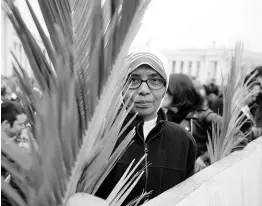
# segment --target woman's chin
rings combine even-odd
[[[138,107],[134,108],[134,111],[138,113],[139,116],[151,116],[154,112],[153,108],[149,107],[143,108],[136,108]]]

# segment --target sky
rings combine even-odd
[[[213,42],[218,47],[232,48],[236,41],[240,40],[244,42],[245,49],[251,51],[262,53],[262,4],[262,0],[176,0],[153,0],[143,20],[143,24],[135,40],[134,44],[142,44],[148,41],[154,47],[163,49],[172,50],[187,48],[208,48],[213,46]],[[17,4],[28,24],[33,25],[30,15],[23,0],[18,0]],[[36,0],[30,0],[31,3],[37,14],[41,14]],[[40,21],[44,19],[39,15]],[[32,27],[33,32],[36,30]]]

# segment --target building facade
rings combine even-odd
[[[169,66],[173,74],[174,73],[183,73],[191,76],[196,78],[203,83],[210,79],[214,78],[218,84],[222,83],[222,76],[225,76],[229,70],[231,62],[232,54],[232,50],[221,48],[212,48],[210,49],[190,49],[172,50],[174,51],[168,50],[162,50],[162,53],[168,58],[169,62]],[[262,54],[253,52],[245,51],[243,54],[243,63],[246,67],[250,68],[258,65],[262,65]]]

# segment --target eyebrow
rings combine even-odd
[[[154,73],[149,75],[151,77],[158,77],[162,78],[158,73]]]
[[[140,77],[140,75],[136,74],[130,74],[129,77]]]
[[[150,76],[148,77],[158,77],[163,78],[157,73],[153,73],[148,75]],[[136,74],[130,74],[130,77],[140,77],[140,75]]]

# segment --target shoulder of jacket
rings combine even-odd
[[[168,129],[178,130],[179,131],[181,129],[183,129],[180,125],[174,122],[170,121],[169,122],[168,120],[164,122],[164,126]]]
[[[212,111],[212,110],[207,107],[203,107],[205,108],[201,108],[197,110],[198,112],[199,119],[203,119],[207,118],[207,116],[215,112]]]
[[[184,128],[178,124],[170,121],[166,121],[164,127],[165,125],[165,127],[167,131],[172,133],[171,137],[175,137],[179,136],[181,139],[193,141],[195,144],[195,141],[191,134]]]

